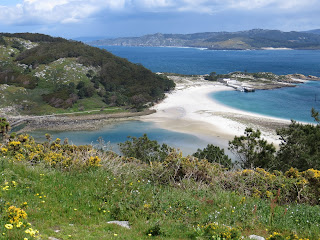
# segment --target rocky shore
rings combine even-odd
[[[155,113],[155,110],[147,110],[140,112],[128,112],[109,114],[76,115],[56,115],[34,116],[5,116],[13,128],[21,126],[23,127],[17,131],[17,133],[24,132],[29,132],[35,130],[40,130],[45,129],[45,130],[68,131],[91,130],[95,130],[100,128],[106,125],[114,122],[137,119],[138,117]]]

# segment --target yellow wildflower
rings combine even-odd
[[[20,228],[23,224],[24,223],[20,222],[15,226],[18,228]]]
[[[13,228],[13,225],[11,224],[5,224],[5,228],[9,229],[9,230]]]

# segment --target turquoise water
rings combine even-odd
[[[248,93],[236,91],[227,91],[211,94],[211,97],[226,105],[248,111],[270,116],[307,122],[315,122],[311,116],[311,108],[315,108],[316,110],[320,110],[320,86],[319,82],[308,82],[303,84],[299,84],[295,87],[277,89],[273,90],[259,90],[252,93]]]
[[[62,139],[68,138],[70,143],[77,145],[91,144],[96,145],[98,144],[98,139],[102,138],[105,143],[111,142],[107,145],[114,151],[119,153],[118,147],[118,143],[126,141],[128,136],[141,137],[145,132],[151,140],[156,140],[160,143],[165,143],[177,149],[179,148],[185,154],[192,154],[199,148],[203,148],[210,142],[221,146],[222,147],[226,147],[227,145],[226,141],[222,142],[215,138],[203,140],[193,135],[170,131],[158,128],[152,123],[137,121],[126,121],[119,123],[108,125],[101,129],[94,131],[63,131],[65,132],[57,131],[36,131],[32,132],[32,136],[39,141],[46,141],[44,134],[50,133],[53,139],[59,138]]]

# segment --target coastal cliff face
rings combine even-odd
[[[159,33],[140,37],[131,37],[99,40],[89,43],[95,45],[126,46],[139,46],[156,47],[160,46],[175,47],[197,47],[218,50],[228,49],[233,50],[258,49],[279,48],[302,49],[320,49],[320,36],[317,34],[305,32],[284,32],[277,30],[270,30],[254,29],[254,30],[235,32],[210,32],[190,34],[163,34]]]

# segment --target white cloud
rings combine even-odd
[[[170,0],[134,0],[136,1],[131,1],[131,5],[132,4],[145,8],[159,8],[170,7],[174,6],[174,1]]]
[[[0,22],[10,24],[22,24],[26,22],[53,23],[69,23],[78,22],[89,17],[94,16],[97,12],[102,11],[116,12],[121,11],[130,11],[134,13],[139,12],[198,12],[208,14],[229,10],[249,11],[258,9],[274,11],[301,11],[313,9],[320,9],[320,5],[319,0],[232,0],[21,0],[21,3],[14,6],[2,6],[0,1]]]
[[[49,0],[23,0],[22,4],[18,4],[15,6],[0,6],[0,21],[3,23],[21,23],[25,22],[34,21],[48,23],[52,23],[59,22],[63,23],[72,22],[76,22],[86,18],[99,11],[103,9],[118,10],[123,9],[127,1],[128,0]]]

